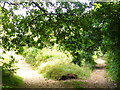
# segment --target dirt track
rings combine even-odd
[[[23,78],[24,79],[25,87],[28,88],[66,88],[66,87],[70,88],[72,87],[68,85],[66,86],[63,82],[65,81],[59,81],[49,80],[45,78],[44,78],[34,70],[32,70],[31,66],[25,62],[25,60],[22,56],[14,54],[14,52],[10,51],[11,52],[7,52],[7,54],[12,55],[14,55],[17,60],[18,60],[18,63],[15,65],[17,65],[19,69],[17,70],[17,74]],[[89,78],[85,80],[81,80],[77,79],[74,81],[80,81],[87,82],[87,84],[82,85],[81,83],[80,86],[87,88],[113,88],[114,86],[114,85],[110,79],[106,74],[106,71],[104,67],[105,65],[105,61],[101,59],[103,58],[99,58],[95,61],[99,64],[96,65],[96,67],[91,74]],[[2,51],[4,50],[0,49],[0,53],[2,53]],[[66,81],[70,82],[73,80],[67,80]]]
[[[66,88],[66,87],[70,88],[72,87],[67,85],[67,86],[63,83],[64,81],[61,81],[49,80],[45,78],[44,78],[34,70],[32,70],[31,66],[25,62],[25,60],[20,56],[16,56],[16,58],[19,58],[19,62],[16,65],[20,68],[17,70],[17,74],[22,77],[23,77],[25,83],[25,87],[28,88]],[[87,88],[113,88],[113,85],[109,78],[107,78],[106,72],[104,67],[105,65],[105,64],[104,60],[103,60],[99,58],[96,62],[99,63],[96,66],[96,67],[93,71],[90,76],[87,80],[81,80],[79,81],[87,82],[87,84],[82,85],[82,87]],[[69,82],[73,80],[67,80],[65,81],[70,81]],[[78,81],[80,80],[75,80]]]
[[[96,64],[95,68],[88,79],[84,81],[88,82],[88,85],[84,86],[87,88],[114,88],[114,83],[113,85],[112,81],[108,76],[106,72],[105,67],[106,66],[105,62],[102,58],[98,58],[96,61],[97,64]]]
[[[65,87],[63,83],[59,81],[51,80],[47,80],[49,79],[44,78],[34,70],[33,71],[30,65],[26,63],[24,59],[23,59],[19,60],[19,61],[16,65],[20,68],[17,70],[17,74],[23,78],[25,85],[26,88],[64,88]]]

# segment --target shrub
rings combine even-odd
[[[14,64],[16,63],[16,62],[13,56],[8,55],[6,54],[2,54],[1,57],[0,62],[0,66],[2,66],[2,76],[5,77],[6,77],[14,73],[15,73],[16,69],[17,71],[17,66],[16,68]]]
[[[35,48],[31,47],[33,48],[26,49],[24,53],[25,54],[26,62],[31,64],[31,65],[35,66],[35,64],[37,60],[35,58],[39,50],[40,49]],[[33,64],[33,62],[34,62],[34,63]]]
[[[69,52],[65,51],[64,52],[59,50],[58,50],[56,46],[52,47],[51,49],[49,48],[44,48],[40,50],[35,48],[33,48],[29,49],[29,51],[26,55],[26,61],[32,65],[37,71],[45,77],[51,79],[61,79],[59,78],[63,75],[69,74],[70,73],[75,74],[80,78],[84,77],[84,76],[88,77],[91,71],[92,70],[88,67],[84,66],[81,67],[77,65],[72,63],[73,58],[71,54]]]
[[[38,68],[38,72],[40,73],[45,77],[51,79],[60,79],[61,76],[64,75],[71,73],[76,75],[80,78],[84,78],[89,76],[91,71],[91,69],[87,67],[80,67],[76,64],[70,63],[69,61],[69,63],[64,61],[64,62],[57,60],[59,61],[53,61],[55,62],[51,61],[47,62],[41,64]]]
[[[67,62],[71,62],[72,60],[72,55],[71,57],[70,53],[66,52],[66,53],[59,51],[55,49],[42,48],[44,49],[40,50],[36,57],[35,57],[37,61],[44,62],[56,60],[61,60]]]
[[[29,49],[26,45],[25,47],[24,45],[22,54],[25,58],[26,56],[30,51],[30,47]]]
[[[26,52],[23,53],[26,53],[25,58],[26,58],[26,62],[31,64],[32,66],[36,66],[35,67],[40,65],[41,63],[49,61],[59,60],[68,62],[72,62],[72,56],[70,54],[70,52],[69,54],[66,50],[66,52],[62,52],[58,50],[56,50],[54,46],[52,49],[46,48],[44,48],[40,50],[36,48],[32,47],[34,48],[30,48],[24,51]]]
[[[112,52],[108,52],[104,55],[104,59],[107,61],[107,65],[106,69],[108,73],[111,77],[112,79],[116,81],[116,83],[120,83],[119,72],[119,67],[120,63],[119,65],[120,60],[119,62],[119,56],[115,54]]]

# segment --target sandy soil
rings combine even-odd
[[[95,69],[91,74],[91,76],[85,81],[88,82],[88,85],[84,86],[87,88],[113,88],[112,80],[111,82],[109,78],[108,80],[105,69],[100,69],[102,70]]]

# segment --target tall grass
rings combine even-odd
[[[72,63],[68,63],[60,61],[56,61],[52,62],[54,61],[48,61],[50,62],[42,63],[38,68],[38,72],[42,74],[44,77],[52,79],[61,79],[59,78],[63,75],[65,75],[69,73],[76,74],[78,77],[82,79],[88,77],[91,71],[92,70],[88,67],[80,67],[77,65]]]
[[[26,57],[26,61],[32,65],[37,71],[45,77],[51,79],[61,79],[59,78],[63,75],[69,74],[68,73],[76,74],[79,78],[84,78],[89,76],[91,72],[91,69],[87,66],[85,66],[85,65],[81,67],[77,65],[72,63],[73,58],[71,54],[69,52],[65,51],[61,51],[57,49],[58,48],[54,46],[54,47],[50,49],[51,48],[44,48],[40,50],[36,48],[28,48],[30,49],[25,51],[30,51],[24,56]]]

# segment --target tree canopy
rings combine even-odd
[[[118,2],[99,3],[94,3],[94,9],[89,10],[91,11],[86,11],[87,5],[79,2],[58,2],[54,3],[50,2],[45,3],[43,2],[25,2],[17,3],[5,2],[1,2],[0,9],[2,14],[1,15],[1,21],[2,19],[1,28],[3,29],[0,29],[1,37],[0,36],[2,47],[8,50],[12,50],[14,49],[19,53],[23,51],[23,46],[33,47],[32,46],[39,48],[48,47],[49,47],[56,43],[60,46],[60,48],[64,49],[70,52],[74,57],[74,58],[73,62],[78,64],[80,65],[82,59],[84,59],[88,62],[89,62],[93,63],[92,56],[95,53],[93,52],[98,50],[98,48],[101,48],[103,53],[110,53],[109,57],[113,56],[112,57],[111,61],[117,62],[117,65],[118,69],[117,73],[120,77],[119,68],[120,64],[119,57],[119,47],[120,42],[119,37],[120,37],[119,32],[120,10],[120,3]],[[25,16],[21,15],[16,15],[13,11],[20,9],[18,8],[26,9],[26,14]],[[10,8],[6,8],[6,6],[8,7]]]
[[[86,54],[88,57],[92,55],[94,50],[99,46],[100,42],[96,43],[97,41],[101,41],[101,37],[96,34],[96,33],[100,33],[102,32],[95,27],[93,27],[95,23],[94,24],[94,19],[89,12],[85,12],[87,6],[86,5],[79,2],[58,2],[53,4],[52,2],[44,3],[40,2],[40,3],[35,2],[29,3],[26,2],[17,4],[8,2],[5,2],[3,6],[1,6],[3,15],[2,18],[2,22],[4,35],[2,37],[2,46],[7,49],[9,50],[14,48],[20,52],[22,51],[22,46],[28,45],[29,47],[33,46],[38,48],[42,48],[46,46],[53,45],[54,43],[58,43],[59,44],[72,53],[76,58],[77,59],[73,62],[78,62],[81,58],[85,58]],[[16,15],[14,14],[14,10],[16,10],[21,7],[23,8],[27,8],[26,16],[25,17],[21,15]],[[4,8],[6,4],[10,6],[9,10],[8,10]],[[52,8],[51,12],[50,8]],[[94,32],[93,34],[93,30],[94,28]]]

